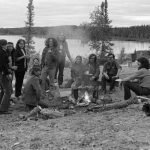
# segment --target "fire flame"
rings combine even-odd
[[[87,91],[85,91],[84,96],[84,100],[89,103],[91,102],[90,97]]]

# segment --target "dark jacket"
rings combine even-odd
[[[17,67],[17,72],[26,71],[27,71],[28,64],[28,60],[26,58],[25,58],[18,60],[17,59],[22,56],[23,56],[23,54],[21,50],[22,49],[16,49],[15,54],[15,64],[18,68]],[[26,59],[26,67],[24,64],[25,60]],[[24,49],[24,51],[26,55],[26,51]]]
[[[40,101],[41,93],[40,81],[38,77],[34,76],[31,76],[27,81],[24,88],[23,93],[23,99],[24,103],[30,105],[37,106],[38,102]]]
[[[58,50],[56,48],[52,48],[50,51],[50,48],[45,47],[42,53],[42,58],[41,63],[42,67],[45,66],[46,66],[50,69],[52,69],[56,68],[58,60]]]
[[[8,55],[7,52],[1,49],[0,50],[0,72],[4,73],[6,75],[10,74],[9,67],[8,63],[9,63]]]
[[[12,66],[15,66],[15,60],[16,62],[15,57],[15,49],[13,49],[12,52],[9,52],[9,50],[7,50],[7,53],[9,57],[11,57],[12,62]]]
[[[105,72],[109,75],[107,76],[116,76],[119,68],[121,69],[121,65],[120,67],[119,64],[115,61],[111,62],[107,62],[105,63],[103,68],[103,72]]]

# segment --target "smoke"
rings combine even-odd
[[[46,38],[50,37],[54,37],[55,38],[59,36],[61,34],[63,34],[66,38],[67,39],[80,39],[84,44],[86,40],[87,43],[88,41],[88,36],[87,36],[85,31],[82,27],[74,25],[68,25],[64,26],[59,26],[53,27],[49,27],[46,35]]]

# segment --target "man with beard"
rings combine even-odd
[[[119,65],[115,60],[115,55],[111,53],[109,53],[108,56],[108,60],[104,65],[102,75],[102,90],[105,94],[107,92],[106,87],[106,85],[107,81],[110,85],[109,91],[111,94],[115,86],[115,81],[118,77],[119,79],[119,74],[121,70],[121,66],[119,66]]]

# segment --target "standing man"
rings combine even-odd
[[[68,49],[68,45],[66,41],[65,37],[62,33],[59,37],[58,35],[58,52],[59,50],[58,58],[58,62],[55,75],[55,79],[57,79],[57,73],[58,75],[58,83],[60,88],[64,87],[62,86],[63,82],[63,75],[65,64],[66,56],[66,54],[69,59],[71,63],[73,62],[69,51]],[[59,75],[58,73],[59,70]]]
[[[108,56],[108,60],[104,65],[103,71],[102,74],[102,89],[104,93],[108,92],[106,90],[106,82],[109,82],[110,86],[109,91],[111,94],[115,86],[115,81],[118,77],[119,79],[120,70],[121,72],[121,67],[115,60],[115,55],[111,53],[109,53]]]
[[[11,71],[9,69],[9,64],[8,66],[9,61],[7,51],[6,52],[7,48],[7,41],[3,39],[1,40],[0,41],[0,84],[2,87],[4,91],[4,93],[2,97],[2,100],[0,102],[0,114],[7,113],[8,111],[9,105],[10,105],[11,89],[12,85],[11,87],[11,82],[12,78]]]

